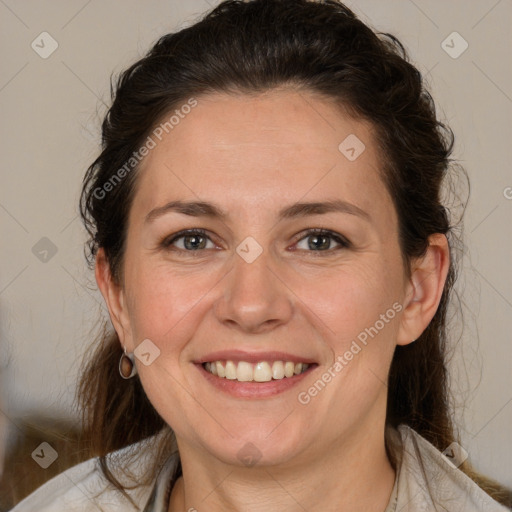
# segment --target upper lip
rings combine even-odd
[[[227,350],[211,352],[194,361],[199,364],[201,364],[208,362],[230,360],[236,362],[242,361],[252,363],[257,363],[263,361],[290,361],[296,363],[305,363],[312,364],[317,362],[310,357],[297,355],[278,351],[252,352],[248,352],[236,349],[237,350]]]

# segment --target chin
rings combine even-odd
[[[281,429],[273,422],[272,428],[257,429],[253,428],[247,429],[240,429],[236,438],[232,438],[227,435],[222,438],[212,445],[211,438],[202,446],[217,458],[227,464],[247,467],[260,466],[273,466],[283,464],[291,461],[299,455],[305,448],[306,441],[298,429],[285,428]]]

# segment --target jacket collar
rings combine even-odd
[[[152,490],[143,512],[167,512],[168,510],[171,491],[176,481],[181,475],[181,466],[178,452],[175,452],[170,456],[162,467],[156,479],[155,484]]]

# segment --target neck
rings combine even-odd
[[[172,493],[169,512],[203,510],[214,512],[220,511],[269,512],[287,510],[307,511],[334,510],[341,512],[384,511],[390,499],[395,477],[395,473],[386,455],[384,441],[384,425],[373,424],[363,435],[360,430],[319,452],[305,464],[289,464],[285,466],[271,466],[246,468],[224,464],[217,459],[205,460],[190,455],[198,455],[192,451],[179,449],[182,456],[183,475],[177,482]]]

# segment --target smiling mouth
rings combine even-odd
[[[224,361],[219,361],[206,362],[202,364],[203,368],[208,372],[220,378],[230,380],[241,382],[269,382],[273,380],[280,380],[302,374],[310,368],[312,364],[304,363],[295,363],[291,361],[275,361],[271,362],[265,361],[261,361],[254,364],[244,361],[235,362],[230,360]]]

